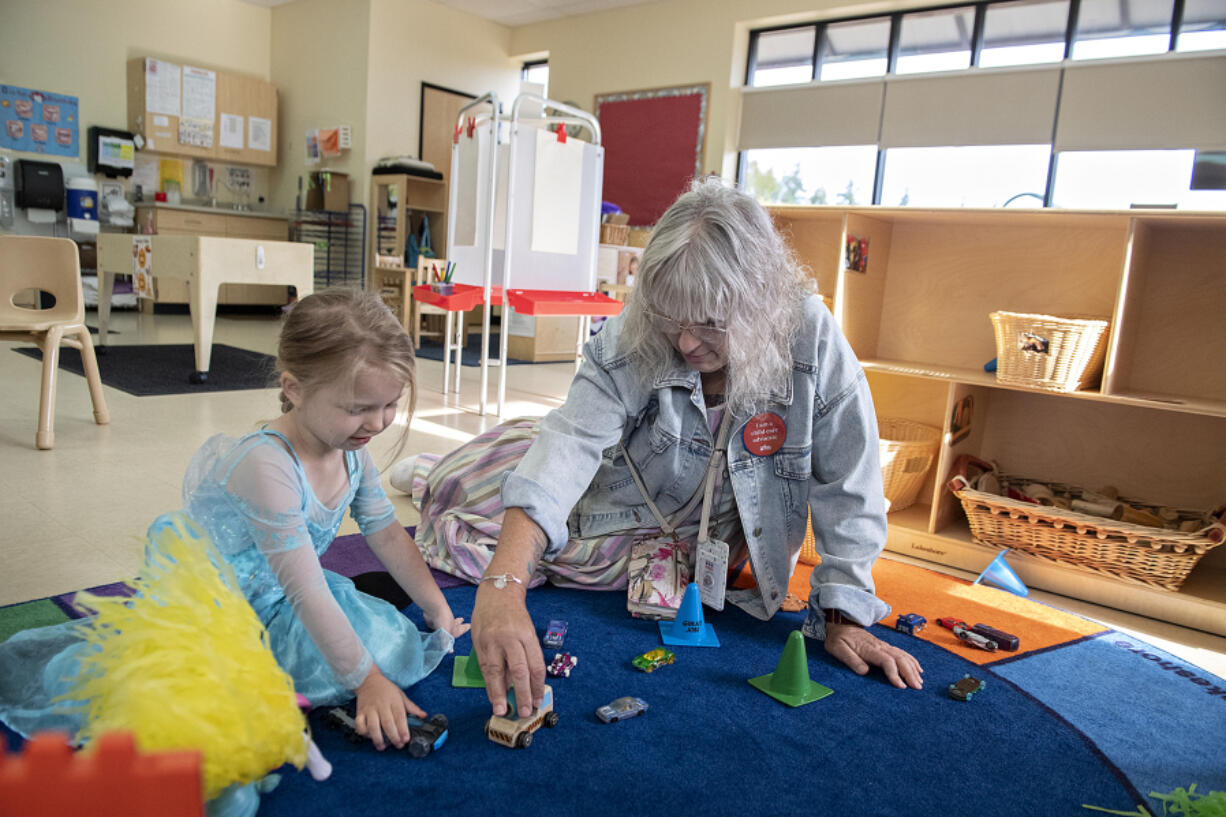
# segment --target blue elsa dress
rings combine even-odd
[[[242,591],[269,633],[269,644],[280,666],[292,677],[296,690],[318,707],[349,702],[374,663],[396,685],[406,689],[431,672],[452,648],[453,637],[443,629],[426,635],[389,603],[357,591],[349,579],[322,568],[319,559],[334,539],[347,510],[367,537],[397,522],[367,448],[344,452],[348,484],[326,502],[316,497],[291,443],[279,432],[264,430],[236,439],[217,434],[202,446],[188,467],[183,490],[186,513],[209,534],[221,554],[233,566]],[[83,645],[77,632],[80,620],[19,632],[0,645],[0,720],[25,737],[42,729],[59,729],[75,735],[83,725],[79,712],[51,701],[70,690],[77,671],[76,651]],[[385,563],[396,555],[376,553]]]

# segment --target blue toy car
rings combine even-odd
[[[553,649],[560,649],[565,641],[568,628],[568,623],[563,620],[550,620],[546,633],[543,639],[544,646]]]
[[[927,623],[924,617],[915,613],[899,614],[895,626],[898,631],[914,635],[923,630]]]

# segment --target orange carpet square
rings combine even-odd
[[[1062,644],[1104,631],[1109,628],[1073,614],[982,584],[977,585],[942,573],[881,557],[872,568],[877,596],[891,606],[893,612],[881,623],[892,628],[899,614],[917,613],[927,619],[926,627],[915,636],[957,653],[977,664],[987,664],[1005,658]],[[942,617],[955,617],[971,625],[982,623],[1017,636],[1020,643],[1018,652],[988,652],[963,643],[948,629],[940,626],[936,620]],[[808,598],[813,565],[798,563],[789,585],[789,592],[803,600]],[[738,587],[753,586],[752,570],[747,565],[733,583]]]

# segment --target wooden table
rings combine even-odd
[[[151,240],[153,278],[180,278],[188,283],[189,309],[193,325],[196,369],[188,377],[192,383],[207,381],[219,289],[223,283],[246,284],[277,284],[295,286],[299,299],[313,292],[314,276],[313,246],[305,243],[201,236],[101,234],[98,239],[98,300],[99,346],[105,347],[115,274],[131,274],[133,267],[134,239],[146,238]]]

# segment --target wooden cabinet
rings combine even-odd
[[[288,221],[280,217],[238,214],[173,208],[164,206],[137,207],[136,223],[142,227],[149,223],[150,214],[155,234],[164,235],[214,236],[284,241],[288,240]],[[283,305],[289,301],[286,287],[277,285],[223,284],[220,289],[219,305]],[[155,303],[188,303],[187,282],[172,278],[157,279],[155,258]]]
[[[277,89],[273,84],[256,78],[222,71],[211,71],[213,100],[211,142],[207,146],[194,144],[181,126],[180,114],[168,112],[173,108],[182,114],[182,101],[192,92],[184,90],[182,75],[189,67],[165,61],[137,58],[127,61],[127,82],[128,129],[144,138],[145,149],[163,154],[276,167],[278,102]],[[174,100],[174,76],[178,72],[178,107],[167,103]],[[223,141],[223,128],[231,135]],[[157,109],[149,110],[151,99]]]
[[[431,246],[437,256],[444,257],[447,232],[447,187],[445,182],[406,174],[374,174],[371,178],[371,227],[368,285],[371,290],[379,293],[407,327],[408,323],[411,280],[404,267],[407,242],[410,235],[420,235],[423,222],[428,222]]]
[[[1218,464],[1226,445],[1226,282],[1226,214],[1146,212],[1002,211],[778,207],[773,217],[813,275],[866,371],[879,415],[920,421],[944,430],[939,456],[915,505],[890,515],[888,550],[979,573],[998,551],[973,542],[961,503],[943,486],[956,457],[963,452],[996,462],[1009,473],[1093,487],[1112,484],[1124,494],[1178,507],[1211,510],[1226,501],[1226,472]],[[1064,395],[1002,384],[982,367],[997,355],[989,313],[996,310],[1107,317],[1111,326],[1101,387]],[[1012,551],[1008,560],[1028,585],[1099,604],[1226,635],[1226,544],[1205,554],[1177,593]],[[867,268],[862,274],[843,268],[843,248],[848,237],[867,239]],[[970,433],[951,435],[954,408],[970,397]]]

